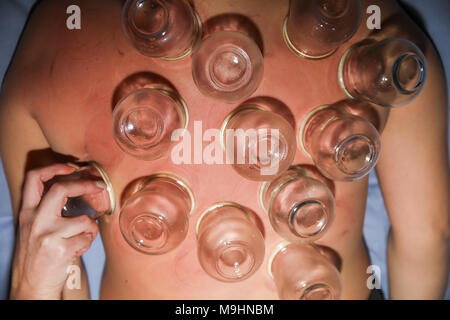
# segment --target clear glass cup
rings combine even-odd
[[[202,31],[201,22],[197,14],[188,1],[182,0],[128,0],[124,5],[122,11],[122,28],[129,42],[140,52],[144,55],[154,58],[160,58],[166,60],[176,60],[184,58],[191,54],[195,46],[200,39]]]
[[[180,128],[186,128],[189,120],[187,108],[184,102],[178,94],[173,90],[167,87],[149,87],[145,88],[141,88],[131,93],[118,102],[113,111],[113,134],[116,142],[123,151],[139,159],[148,160],[153,160],[159,158],[168,153],[173,144],[171,137],[173,131]]]
[[[419,95],[423,88],[427,77],[427,64],[423,53],[415,44],[406,39],[393,38],[373,43],[359,43],[349,48],[342,57],[339,66],[338,77],[340,85],[345,94],[350,98],[369,102],[386,107],[394,107],[404,105],[412,101]]]
[[[266,110],[263,106],[253,105],[242,105],[229,114],[225,119],[222,125],[221,130],[222,145],[226,153],[227,163],[232,164],[234,169],[242,176],[250,180],[263,181],[268,181],[289,168],[295,156],[296,148],[296,140],[294,130],[291,125],[286,119],[274,112]]]
[[[340,274],[338,270],[332,262],[324,255],[320,251],[316,246],[309,244],[291,243],[282,243],[272,255],[269,261],[268,270],[276,285],[280,299],[285,300],[335,300],[340,299],[342,288],[342,282]]]
[[[257,89],[261,81],[263,74],[263,57],[260,49],[254,40],[240,31],[218,31],[213,33],[203,40],[193,56],[192,67],[192,73],[194,81],[199,90],[205,95],[231,103],[248,97]]]
[[[185,238],[188,232],[189,218],[194,209],[194,197],[187,184],[177,177],[171,174],[165,173],[159,173],[140,179],[135,182],[131,192],[128,192],[124,198],[119,220],[119,224],[121,232],[124,238],[131,247],[142,253],[153,255],[157,255],[165,253],[177,247]]]
[[[335,214],[335,203],[333,194],[325,182],[326,178],[320,177],[309,170],[298,166],[292,166],[288,170],[277,177],[273,181],[263,183],[260,190],[260,205],[268,215],[272,226],[279,235],[290,242],[314,241],[320,238],[326,233],[333,223]]]
[[[300,146],[305,154],[311,158],[321,173],[326,177],[333,180],[337,180],[350,181],[360,179],[369,173],[377,163],[380,151],[380,138],[377,129],[368,121],[358,116],[353,115],[346,111],[344,107],[338,103],[330,106],[324,106],[316,108],[306,116],[301,125],[299,133],[299,138]]]
[[[198,258],[202,267],[207,274],[216,279],[225,282],[234,282],[243,280],[251,276],[261,265],[264,259],[265,247],[263,235],[257,225],[254,214],[248,209],[238,204],[230,202],[224,202],[215,204],[202,213],[196,225],[196,230],[198,245]]]
[[[53,184],[58,182],[77,181],[85,180],[103,182],[107,188],[103,191],[98,193],[83,195],[75,197],[69,197],[61,211],[61,215],[64,217],[73,217],[85,214],[94,219],[97,219],[104,215],[110,215],[115,211],[116,203],[115,194],[110,180],[104,168],[97,163],[92,161],[93,162],[81,163],[68,163],[68,165],[76,169],[74,172],[68,175],[60,175],[56,176],[44,184],[44,194],[47,193],[50,188]]]
[[[290,0],[290,6],[289,13],[284,22],[283,31],[283,36],[288,47],[297,55],[306,58],[315,59],[319,59],[327,57],[334,53],[338,48],[342,44],[351,38],[357,30],[361,22],[362,16],[362,6],[360,0]]]

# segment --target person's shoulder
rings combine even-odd
[[[40,68],[45,57],[49,55],[49,49],[57,40],[56,36],[58,31],[59,26],[64,20],[64,10],[61,15],[57,13],[62,6],[65,1],[47,0],[37,1],[30,13],[22,33],[8,69],[3,80],[2,93],[10,95],[14,91],[22,87],[30,85],[36,80],[34,75],[41,72]]]
[[[376,0],[372,2],[379,5],[381,17],[381,28],[373,30],[366,36],[376,40],[380,40],[388,38],[401,38],[409,40],[418,46],[424,54],[428,63],[435,67],[433,71],[443,75],[443,70],[439,55],[431,40],[423,29],[418,24],[415,20],[398,1]],[[368,3],[368,0],[363,1]]]

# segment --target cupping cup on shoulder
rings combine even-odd
[[[128,0],[124,5],[122,11],[122,27],[125,34],[132,45],[140,52],[146,56],[168,60],[174,60],[181,59],[192,53],[194,47],[200,38],[201,34],[201,22],[198,16],[187,0]]]
[[[325,182],[326,178],[321,177],[307,169],[300,166],[293,166],[270,182],[263,183],[260,190],[260,203],[265,212],[269,215],[270,222],[275,231],[282,237],[291,242],[313,241],[322,237],[332,225],[335,214],[335,203],[333,195],[331,191]]]
[[[158,173],[141,179],[136,182],[133,191],[129,193],[124,201],[120,214],[119,221],[120,229],[123,236],[130,246],[142,253],[156,255],[165,253],[177,247],[185,238],[188,232],[189,218],[194,208],[194,198],[187,184],[178,178],[171,174],[163,173]]]
[[[424,86],[427,75],[427,66],[425,57],[421,50],[414,44],[407,39],[391,38],[379,42],[369,43],[362,43],[356,44],[348,49],[341,59],[338,74],[339,82],[344,93],[351,98],[366,101],[386,107],[392,107],[404,105],[410,102],[419,95]]]
[[[202,213],[198,221],[196,229],[198,245],[198,258],[201,265],[205,272],[215,279],[226,282],[233,282],[243,280],[251,276],[261,265],[263,261],[265,251],[264,238],[258,226],[253,213],[248,209],[238,204],[230,202],[224,202],[215,204]]]
[[[289,13],[284,23],[283,30],[284,39],[289,48],[296,54],[304,58],[317,59],[324,58],[334,53],[340,45],[352,37],[357,30],[360,24],[362,16],[362,6],[360,0],[290,0],[290,6]]]

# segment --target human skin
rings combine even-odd
[[[67,276],[66,271],[69,265],[87,251],[98,232],[98,227],[94,220],[86,215],[66,219],[60,215],[62,206],[68,197],[74,197],[84,194],[97,194],[107,188],[105,184],[97,184],[92,181],[67,181],[54,183],[43,197],[44,184],[56,175],[66,175],[72,173],[75,169],[63,164],[56,164],[42,168],[28,171],[23,190],[23,198],[19,218],[19,226],[16,247],[16,252],[13,263],[10,298],[15,299],[61,299]]]
[[[112,100],[116,89],[123,79],[138,72],[149,71],[162,76],[169,80],[187,103],[191,120],[188,129],[192,132],[194,120],[203,120],[203,129],[218,128],[227,114],[239,105],[225,103],[205,97],[196,88],[191,75],[191,59],[171,62],[148,58],[136,51],[126,40],[120,26],[121,1],[44,1],[36,9],[29,21],[4,84],[1,99],[0,136],[2,158],[11,193],[15,216],[19,211],[22,194],[21,189],[27,169],[55,162],[56,158],[47,152],[36,152],[50,148],[53,152],[83,160],[95,160],[107,170],[119,199],[126,186],[134,179],[161,171],[173,172],[188,181],[197,201],[185,241],[175,250],[161,256],[147,256],[129,247],[119,231],[119,208],[111,215],[100,219],[99,226],[106,255],[106,263],[102,282],[101,299],[278,299],[276,289],[266,270],[270,253],[282,239],[272,230],[268,218],[258,205],[259,183],[243,179],[229,165],[174,165],[168,157],[148,162],[138,160],[123,153],[113,141],[111,125]],[[370,4],[380,5],[382,14],[382,30],[373,34],[365,25],[366,14],[356,35],[329,58],[318,61],[305,60],[291,53],[282,39],[281,26],[288,9],[288,1],[254,0],[205,1],[193,1],[202,21],[222,13],[233,12],[245,15],[257,25],[264,41],[264,79],[252,97],[267,96],[276,98],[289,107],[296,120],[296,132],[304,116],[315,107],[345,99],[337,83],[336,71],[341,54],[352,44],[370,36],[375,38],[404,37],[419,45],[427,57],[429,75],[425,88],[418,99],[406,106],[391,110],[376,108],[382,119],[388,118],[382,137],[382,152],[376,169],[392,225],[388,247],[390,293],[392,298],[442,298],[448,274],[447,242],[448,238],[449,188],[446,132],[447,98],[445,80],[439,59],[430,41],[393,1],[363,1],[364,9]],[[264,226],[266,253],[262,267],[246,281],[229,284],[218,282],[205,274],[197,260],[196,251],[195,223],[200,213],[210,205],[219,201],[235,201],[253,209],[260,217]],[[343,299],[366,299],[369,294],[366,269],[370,264],[362,233],[368,183],[368,178],[353,182],[334,182],[336,202],[336,216],[333,227],[317,243],[335,250],[342,260]],[[68,30],[65,26],[67,5],[79,4],[82,14],[82,30]],[[313,164],[298,147],[294,164]],[[74,294],[69,292],[65,297],[69,298]]]

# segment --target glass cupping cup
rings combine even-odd
[[[122,150],[131,155],[139,159],[148,160],[153,160],[161,157],[167,153],[173,145],[171,137],[174,130],[186,128],[188,123],[188,111],[184,102],[181,98],[174,90],[164,87],[150,87],[136,90],[131,93],[118,102],[113,111],[113,131],[114,139]]]
[[[380,151],[380,139],[378,131],[369,121],[348,112],[338,103],[330,106],[322,106],[315,109],[306,116],[301,125],[299,133],[299,139],[300,145],[304,153],[311,158],[321,173],[326,177],[333,180],[337,180],[350,181],[360,179],[369,173],[377,163]]]
[[[350,39],[357,30],[361,22],[362,14],[362,6],[360,0],[290,0],[290,6],[289,13],[285,20],[283,27],[283,33],[286,44],[296,55],[306,58],[315,59],[325,58],[334,53],[340,45]]]
[[[115,211],[116,203],[115,194],[110,180],[104,168],[99,164],[93,161],[89,162],[83,163],[67,163],[76,170],[68,175],[60,175],[56,176],[44,184],[44,193],[48,192],[52,185],[59,182],[78,181],[91,181],[100,182],[105,185],[105,190],[97,193],[84,195],[73,197],[68,197],[61,211],[61,215],[64,217],[73,217],[85,214],[94,219],[99,218],[104,215],[110,215]]]
[[[275,283],[280,299],[285,300],[336,300],[340,298],[342,290],[342,282],[340,274],[335,265],[324,255],[320,251],[316,245],[295,243],[282,243],[272,255],[269,262],[269,273],[272,277]]]
[[[193,56],[192,71],[194,81],[199,90],[205,95],[231,103],[250,96],[257,88],[263,76],[263,57],[260,49],[256,43],[247,35],[238,31],[218,31],[213,33],[203,40]]]
[[[125,2],[122,11],[122,28],[129,42],[142,54],[150,57],[168,60],[176,60],[181,59],[191,54],[193,49],[200,39],[202,31],[201,22],[196,12],[186,0],[129,0]]]
[[[122,235],[130,246],[140,252],[152,255],[156,255],[165,253],[177,247],[185,238],[188,232],[189,218],[194,208],[194,197],[188,185],[180,179],[171,174],[165,173],[158,173],[139,180],[133,191],[128,194],[122,206],[119,219],[119,224]]]
[[[427,76],[427,64],[423,53],[415,44],[408,40],[396,38],[391,38],[378,42],[365,44],[363,43],[357,44],[351,47],[346,51],[341,59],[339,67],[338,76],[339,82],[343,91],[350,98],[369,102],[386,107],[394,107],[404,105],[415,99],[421,92],[425,84]]]
[[[265,247],[263,235],[257,225],[254,214],[248,209],[238,204],[231,202],[224,202],[215,204],[202,213],[197,223],[196,229],[198,246],[198,258],[201,265],[205,272],[215,279],[225,282],[234,282],[243,280],[251,276],[261,265],[264,259]]]
[[[326,178],[322,177],[316,177],[320,174],[314,174],[309,170],[300,166],[293,166],[272,181],[263,183],[260,190],[260,204],[269,217],[272,226],[279,235],[290,242],[314,241],[322,237],[333,224],[335,213],[335,201],[332,193],[328,186],[324,183]]]
[[[222,144],[226,152],[227,159],[227,163],[232,163],[234,169],[242,176],[250,180],[263,181],[268,181],[287,169],[291,164],[295,156],[296,148],[295,132],[291,125],[286,119],[274,112],[267,110],[263,107],[251,104],[238,107],[227,116],[222,124],[221,131]]]

